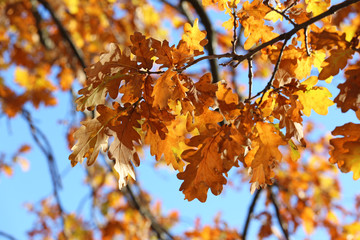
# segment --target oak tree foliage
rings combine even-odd
[[[327,115],[330,107],[338,107],[343,113],[351,111],[360,120],[360,0],[333,1],[305,0],[258,0],[246,1],[202,0],[159,1],[133,0],[82,1],[10,0],[0,2],[0,67],[3,71],[14,65],[14,83],[9,83],[0,78],[0,96],[2,113],[10,119],[22,114],[32,130],[35,142],[51,162],[52,154],[46,145],[46,138],[33,121],[27,107],[52,106],[57,105],[56,91],[73,93],[76,111],[81,112],[83,120],[69,125],[68,141],[71,152],[69,159],[72,167],[85,160],[88,166],[86,182],[93,188],[94,207],[101,211],[104,222],[95,228],[79,216],[64,210],[58,197],[56,168],[51,164],[56,202],[46,199],[37,206],[29,206],[29,210],[37,215],[42,226],[29,232],[30,237],[40,236],[46,238],[55,234],[60,239],[93,239],[100,234],[103,239],[113,239],[117,234],[127,239],[171,238],[177,239],[245,239],[253,207],[249,209],[249,216],[242,233],[230,228],[217,217],[213,227],[199,225],[180,236],[173,237],[168,231],[179,220],[178,213],[163,214],[158,204],[149,211],[150,198],[136,182],[136,168],[141,164],[141,150],[148,147],[158,164],[166,164],[175,171],[181,182],[180,190],[188,201],[197,200],[206,202],[208,194],[220,195],[227,184],[230,170],[235,171],[241,181],[247,182],[255,204],[260,192],[267,192],[266,200],[277,208],[276,216],[266,209],[256,219],[265,219],[258,233],[260,238],[274,236],[289,238],[301,225],[308,235],[318,228],[325,228],[332,239],[356,239],[360,237],[360,198],[356,199],[356,211],[350,212],[338,203],[341,193],[336,167],[343,173],[351,172],[354,180],[360,179],[360,122],[350,122],[336,127],[330,134],[315,140],[309,136],[314,132],[311,115]],[[11,162],[0,161],[0,171],[11,176],[13,166],[17,161],[26,168],[28,162],[19,156],[30,150],[30,146],[24,144],[14,155]],[[282,236],[271,228],[276,217],[279,222]],[[55,67],[58,72],[55,83],[48,78]],[[52,227],[58,221],[62,221],[62,228],[57,230]],[[73,90],[75,83],[82,87],[76,94]],[[352,221],[340,222],[341,216],[349,217]],[[99,164],[100,155],[108,161]],[[138,196],[132,188],[140,190]]]

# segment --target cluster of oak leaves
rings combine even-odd
[[[292,45],[285,47],[279,71],[272,85],[274,87],[255,101],[240,101],[239,96],[224,82],[212,83],[211,74],[207,73],[195,81],[184,72],[187,64],[193,62],[195,56],[201,55],[207,42],[205,32],[201,32],[196,21],[193,27],[189,24],[185,24],[183,37],[176,47],[152,38],[148,38],[137,32],[130,37],[132,45],[122,51],[116,44],[110,44],[108,52],[102,54],[98,62],[86,69],[88,86],[79,91],[82,96],[76,100],[78,111],[96,110],[96,117],[82,122],[82,126],[73,134],[77,141],[69,158],[73,166],[87,158],[87,164],[91,165],[95,162],[100,150],[107,151],[109,158],[115,161],[115,169],[119,175],[119,188],[125,186],[129,176],[135,179],[133,165],[138,166],[140,162],[136,149],[143,143],[150,146],[151,153],[159,160],[163,154],[167,164],[171,164],[175,170],[179,171],[177,177],[183,181],[180,189],[189,201],[197,198],[202,202],[206,201],[208,189],[215,195],[221,194],[228,171],[233,167],[239,167],[240,162],[249,170],[252,193],[256,188],[273,183],[274,169],[281,161],[282,157],[279,146],[287,146],[295,156],[298,149],[297,144],[305,147],[302,120],[303,114],[310,115],[311,108],[320,114],[327,114],[327,108],[333,104],[330,92],[324,87],[315,86],[319,79],[325,80],[338,73],[340,69],[355,52],[343,36],[326,29],[312,33],[310,43],[314,50],[337,44],[337,48],[330,51],[330,55],[321,66],[319,77],[313,76],[300,83],[301,75],[306,76],[321,54],[325,56],[324,50],[317,51],[310,56],[301,56],[305,51]],[[358,179],[360,174],[360,164],[358,160],[360,145],[359,140],[360,124],[349,123],[334,130],[332,135],[344,135],[344,137],[330,140],[334,148],[330,153],[332,163],[337,163],[343,172],[354,171],[354,179]],[[347,68],[345,74],[348,80],[339,86],[341,91],[334,101],[344,111],[354,109],[360,119],[358,107],[358,89],[359,63]],[[267,48],[268,58],[276,63],[282,43]],[[154,64],[159,65],[159,70],[152,71]],[[295,73],[301,66],[302,72]]]

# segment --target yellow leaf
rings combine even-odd
[[[306,91],[299,90],[295,94],[299,96],[299,100],[303,106],[303,112],[306,116],[310,116],[311,114],[311,110],[313,110],[317,113],[321,115],[326,115],[328,112],[328,107],[334,105],[333,101],[329,99],[332,95],[328,89],[324,87],[317,87],[313,85],[315,85],[317,81],[316,77],[313,76],[308,79],[301,84],[308,86]]]
[[[304,229],[307,234],[311,234],[313,232],[314,228],[314,222],[315,214],[311,208],[309,207],[305,207],[305,208],[301,213],[301,218],[303,219],[304,225]]]
[[[306,11],[308,12],[312,12],[314,16],[316,16],[326,11],[327,9],[330,5],[330,0],[305,0],[305,1],[307,5]]]
[[[206,36],[206,31],[200,31],[198,27],[198,19],[195,19],[193,27],[188,23],[185,24],[184,29],[184,33],[182,36],[182,40],[187,43],[189,49],[190,49],[194,51],[198,50],[199,52],[203,52],[204,48],[202,48],[206,45],[207,41],[205,38]]]

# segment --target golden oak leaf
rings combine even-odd
[[[61,70],[61,71],[58,75],[59,80],[60,78],[60,84],[61,88],[63,91],[68,90],[70,89],[72,84],[74,80],[74,77],[71,69],[67,67],[66,67]]]
[[[186,42],[182,40],[180,40],[176,49],[174,49],[173,54],[172,52],[173,56],[174,65],[178,68],[184,66],[184,64],[188,62],[193,60],[194,54],[191,52],[193,52],[188,46]]]
[[[309,207],[305,207],[301,213],[301,217],[304,223],[304,229],[307,234],[311,234],[313,232],[315,224],[314,217],[315,219],[315,214],[313,210]]]
[[[100,60],[96,63],[85,69],[87,77],[87,85],[88,86],[78,91],[82,96],[76,100],[78,111],[83,111],[86,109],[92,110],[96,105],[105,103],[106,94],[108,93],[111,98],[115,99],[118,94],[121,81],[130,78],[126,78],[129,74],[132,75],[138,70],[137,62],[130,60],[130,53],[129,49],[125,49],[122,53],[118,45],[111,43],[109,46],[109,51],[100,55]]]
[[[215,103],[216,93],[216,92],[218,88],[217,84],[211,84],[212,80],[211,75],[210,73],[205,73],[199,80],[199,81],[192,86],[187,93],[187,96],[195,107],[196,115],[197,115],[201,114],[204,110],[210,107],[213,107]]]
[[[330,152],[330,157],[329,161],[334,164],[336,163],[341,171],[346,173],[353,170],[353,179],[356,180],[360,178],[360,137],[358,133],[360,132],[360,124],[348,123],[340,127],[336,127],[334,131],[332,131],[332,135],[336,136],[339,135],[345,136],[341,138],[334,138],[330,140],[330,144],[334,147]]]
[[[259,43],[262,42],[266,42],[278,36],[278,34],[273,32],[272,32],[274,28],[270,26],[265,25],[265,23],[263,19],[256,19],[252,16],[250,16],[250,17],[243,21],[241,21],[241,23],[244,28],[244,36],[247,38],[244,44],[244,48],[247,50],[254,46],[254,45]]]
[[[146,37],[140,33],[139,32],[135,32],[134,34],[130,36],[130,39],[133,45],[131,47],[131,51],[136,57],[136,61],[141,63],[138,68],[143,68],[149,70],[151,69],[153,65],[153,61],[152,59],[155,55],[155,50],[151,48],[152,39],[150,38],[146,39]]]
[[[130,103],[132,104],[139,100],[142,96],[142,92],[144,83],[145,76],[143,75],[129,75],[124,77],[125,83],[125,84],[120,87],[119,92],[120,93],[124,95],[121,98],[121,102],[124,103]]]
[[[153,157],[155,155],[157,161],[159,161],[163,155],[167,165],[171,164],[175,170],[182,172],[185,164],[181,159],[181,154],[185,146],[184,142],[187,133],[186,128],[186,116],[178,116],[175,120],[171,122],[171,125],[167,126],[168,132],[164,138],[161,138],[161,136],[155,132],[151,131],[150,126],[148,126],[147,132],[145,138],[145,144],[150,144],[150,152]]]
[[[250,3],[250,1],[246,1],[242,6],[242,10],[238,13],[238,16],[240,19],[249,17],[251,16],[255,18],[253,19],[263,19],[266,15],[268,13],[271,11],[263,2],[262,0],[255,0]]]
[[[44,66],[43,68],[35,68],[35,74],[32,74],[23,68],[17,67],[15,70],[15,82],[19,84],[20,86],[24,87],[26,91],[23,95],[26,99],[31,101],[36,108],[38,108],[41,102],[47,106],[51,106],[56,105],[57,101],[55,97],[52,96],[52,92],[56,90],[56,88],[50,81],[45,78],[48,73],[48,67]]]
[[[307,4],[306,11],[308,12],[312,12],[314,16],[316,16],[326,11],[330,5],[330,0],[305,0],[306,4]]]
[[[161,109],[167,108],[169,99],[171,99],[172,95],[175,90],[176,86],[175,82],[172,78],[178,73],[169,68],[166,72],[157,79],[151,96],[154,98],[153,105],[158,107]]]
[[[257,122],[256,125],[257,134],[258,134],[257,138],[252,141],[252,148],[245,157],[245,161],[246,167],[251,167],[252,171],[252,174],[250,182],[258,186],[263,186],[266,184],[272,184],[271,178],[275,177],[272,169],[281,161],[282,155],[278,148],[281,145],[285,145],[287,144],[282,138],[278,132],[272,124],[265,123],[261,122]]]
[[[202,4],[204,7],[212,5],[217,3],[218,5],[219,10],[223,11],[224,10],[228,8],[227,3],[231,1],[225,0],[202,0]]]
[[[153,39],[152,40],[152,49],[153,47],[156,51],[155,55],[158,59],[154,63],[161,64],[160,69],[163,68],[173,68],[174,66],[174,58],[173,53],[175,50],[175,46],[169,47],[169,42],[166,40],[165,40],[161,43],[160,41]]]
[[[338,74],[340,70],[341,69],[345,68],[349,59],[352,59],[352,55],[356,52],[350,48],[346,48],[348,49],[334,49],[330,51],[330,56],[324,61],[322,66],[323,68],[319,75],[319,80],[324,80],[332,76],[334,76]]]
[[[313,76],[308,79],[301,84],[307,86],[307,90],[301,90],[296,92],[295,95],[297,95],[299,100],[303,106],[304,107],[303,112],[306,116],[310,116],[312,108],[316,113],[317,113],[321,115],[326,115],[328,112],[328,107],[332,106],[334,104],[332,100],[329,99],[332,95],[328,89],[324,87],[319,87],[313,86],[317,83],[317,78]]]
[[[206,38],[206,31],[200,31],[198,27],[198,19],[195,19],[193,27],[188,23],[185,24],[184,29],[184,33],[182,36],[182,40],[187,43],[188,48],[193,51],[194,51],[196,55],[202,54],[204,49],[203,47],[207,44],[208,40],[204,38]]]
[[[74,166],[79,162],[81,163],[87,157],[87,164],[90,165],[95,162],[100,150],[106,151],[108,144],[108,137],[105,133],[105,129],[103,125],[96,119],[92,119],[81,122],[82,126],[74,133],[74,137],[78,142],[71,148],[72,152],[69,157],[69,160],[71,160],[71,165]]]
[[[224,116],[227,121],[234,120],[240,113],[239,100],[239,96],[235,93],[233,93],[232,89],[228,87],[226,83],[224,82],[218,82],[218,89],[216,93],[217,100],[219,107],[220,113]]]
[[[356,112],[359,111],[360,107],[360,64],[358,63],[357,65],[353,65],[348,67],[345,72],[346,80],[344,83],[338,85],[339,90],[340,88],[340,92],[338,95],[334,100],[334,101],[341,110],[342,112],[346,112],[350,109],[351,109]]]
[[[232,138],[230,133],[229,135],[229,128],[233,128],[233,126],[229,126],[223,125],[221,128],[217,125],[208,126],[208,131],[200,135],[192,137],[187,144],[195,149],[189,149],[184,151],[181,156],[185,161],[189,162],[184,172],[178,173],[178,178],[184,181],[179,189],[185,194],[185,199],[192,200],[195,198],[202,202],[206,202],[207,194],[209,187],[214,195],[218,195],[221,193],[223,186],[227,181],[224,175],[228,172],[231,167],[236,165],[235,159],[228,159],[225,150],[222,146],[226,145],[225,142]],[[242,148],[240,142],[236,143],[234,138],[234,144],[238,144],[239,154]]]

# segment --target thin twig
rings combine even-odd
[[[145,218],[149,219],[151,223],[151,229],[157,234],[159,239],[168,239],[173,240],[174,238],[171,233],[167,230],[159,223],[158,222],[154,216],[142,203],[134,193],[131,186],[131,183],[128,183],[125,188],[124,187],[122,191],[125,193],[124,195],[132,207],[138,211]],[[109,161],[105,161],[106,164],[110,172],[111,170],[112,172],[112,167],[110,166]],[[108,155],[104,154],[103,153],[104,159],[108,159]],[[114,174],[113,176],[116,178]]]
[[[215,54],[215,50],[217,46],[217,42],[215,33],[208,15],[201,4],[200,4],[198,0],[185,0],[187,1],[193,6],[201,21],[201,22],[204,26],[207,33],[208,44],[204,47],[207,49],[209,55],[213,55]],[[218,59],[214,58],[213,59],[209,59],[211,72],[213,77],[212,82],[215,83],[219,81],[220,80],[218,66],[217,60]]]
[[[278,58],[275,66],[271,77],[264,89],[256,94],[256,95],[246,100],[251,100],[257,97],[261,94],[262,94],[261,98],[258,104],[259,105],[261,104],[264,96],[265,92],[269,90],[272,86],[275,76],[280,64],[283,52],[288,40],[289,39],[285,39],[285,40],[280,51],[279,56]]]
[[[297,4],[298,0],[293,0],[293,2],[287,7],[283,10],[284,13]]]
[[[280,227],[283,233],[286,240],[290,239],[289,238],[288,228],[286,223],[284,222],[280,213],[279,207],[280,205],[275,196],[272,190],[272,189],[271,185],[269,188],[270,194],[270,199],[273,204]]]
[[[34,18],[39,38],[41,43],[45,48],[45,49],[50,50],[54,49],[55,45],[53,41],[49,38],[48,34],[41,26],[42,18],[37,8],[38,7],[38,3],[37,0],[30,0],[31,6],[31,10]]]
[[[246,240],[248,229],[249,231],[250,222],[253,217],[255,206],[257,202],[259,197],[262,190],[262,188],[261,188],[257,190],[254,196],[250,206],[248,212],[245,224],[243,231],[242,238],[242,240]]]
[[[2,231],[0,231],[0,236],[4,237],[11,240],[17,240],[17,239],[9,234],[6,233]]]
[[[252,58],[248,58],[248,67],[249,71],[248,69],[249,86],[249,90],[248,99],[250,99],[252,94],[252,85],[253,75],[253,71]]]
[[[32,120],[30,112],[22,108],[22,115],[26,120],[29,126],[31,134],[34,140],[47,159],[53,187],[53,193],[58,206],[58,208],[61,214],[60,215],[63,228],[64,228],[65,220],[64,218],[65,212],[62,205],[59,194],[59,190],[62,186],[61,182],[61,178],[59,174],[58,168],[57,168],[51,145],[45,134],[37,127],[35,125]]]
[[[308,40],[308,35],[307,31],[308,27],[305,27],[304,30],[305,46],[307,55],[310,56],[311,54],[309,49]]]
[[[285,14],[286,10],[282,11],[280,11],[277,9],[273,7],[269,4],[269,1],[264,1],[264,4],[268,7],[273,11],[274,11],[279,14],[292,24],[294,26],[298,25],[289,17]]]
[[[49,12],[52,17],[62,36],[68,43],[74,54],[78,60],[81,65],[83,69],[86,68],[86,64],[83,57],[83,54],[80,49],[78,49],[75,45],[73,41],[61,22],[53,9],[50,5],[46,0],[38,0]]]
[[[235,7],[233,7],[233,10],[232,15],[234,19],[233,24],[234,25],[233,28],[233,32],[232,49],[232,53],[235,54],[236,54],[237,39],[238,41],[236,29],[237,29],[237,17]]]

